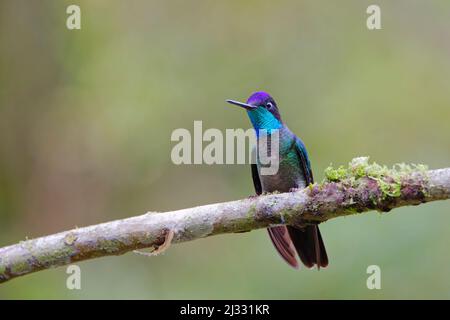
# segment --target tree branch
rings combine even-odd
[[[368,163],[368,158],[356,158],[350,163],[348,168],[340,167],[336,169],[329,168],[325,171],[326,179],[322,184],[315,184],[303,189],[281,194],[268,194],[236,201],[208,205],[162,213],[150,212],[143,215],[67,231],[52,235],[25,241],[6,247],[0,248],[0,283],[24,275],[41,270],[104,256],[117,255],[142,248],[165,249],[172,243],[184,242],[219,234],[244,232],[284,223],[300,226],[307,224],[323,222],[333,218],[373,210],[385,212],[397,207],[422,203],[450,198],[450,168],[428,171],[422,166],[397,165],[392,169]]]

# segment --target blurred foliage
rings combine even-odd
[[[252,91],[265,90],[274,96],[289,127],[306,142],[317,181],[323,178],[323,170],[331,164],[345,164],[354,157],[368,155],[375,162],[390,165],[398,162],[425,163],[433,169],[450,165],[450,92],[450,3],[446,0],[377,1],[382,10],[382,30],[370,31],[365,27],[366,9],[372,1],[291,0],[279,1],[172,1],[116,0],[77,1],[82,10],[82,31],[70,31],[65,28],[66,8],[72,1],[44,0],[38,1],[0,0],[0,245],[72,228],[139,214],[149,210],[167,210],[241,198],[254,193],[248,165],[175,166],[170,162],[171,132],[176,128],[192,128],[194,120],[203,120],[204,128],[249,128],[245,113],[224,103],[227,98],[244,100]],[[132,254],[82,262],[82,291],[67,291],[65,267],[41,272],[0,285],[0,298],[344,298],[450,298],[449,212],[449,201],[395,210],[387,214],[367,214],[333,220],[321,226],[331,262],[326,270],[291,270],[277,255],[264,231],[222,236],[174,246],[162,256],[148,259]],[[382,290],[366,289],[366,268],[374,263],[382,269]]]

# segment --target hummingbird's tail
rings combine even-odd
[[[310,268],[317,264],[317,269],[328,266],[328,259],[325,247],[321,236],[320,231],[317,225],[311,225],[301,229],[290,226],[287,226],[288,233],[300,258],[302,262],[306,267]]]
[[[312,225],[301,229],[290,226],[279,226],[268,228],[269,235],[274,245],[278,252],[285,261],[294,268],[298,268],[298,263],[295,254],[296,251],[305,267],[312,268],[315,264],[319,270],[321,266],[325,268],[328,264],[328,259],[326,251],[318,226]]]
[[[275,227],[271,227],[267,229],[271,240],[280,255],[288,264],[294,268],[298,269],[298,263],[295,252],[295,248],[293,244],[286,226],[277,226]]]

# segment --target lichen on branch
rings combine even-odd
[[[427,177],[428,166],[421,164],[413,164],[397,163],[391,168],[384,165],[380,165],[375,162],[369,163],[369,157],[358,157],[349,162],[348,167],[340,166],[336,168],[330,166],[325,169],[325,180],[321,183],[334,183],[338,182],[348,188],[367,188],[367,191],[373,190],[375,185],[379,192],[372,193],[372,201],[376,205],[377,203],[402,197],[411,199],[412,195],[416,199],[425,198],[428,192],[427,187],[428,175]],[[412,182],[415,184],[413,189],[409,186]],[[413,174],[415,179],[411,179]],[[414,195],[409,194],[414,191]]]

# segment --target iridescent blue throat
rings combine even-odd
[[[255,109],[247,110],[247,113],[254,128],[256,132],[257,136],[259,136],[260,130],[267,130],[267,133],[274,129],[281,129],[283,126],[282,122],[278,119],[269,111],[265,107],[260,106]]]

